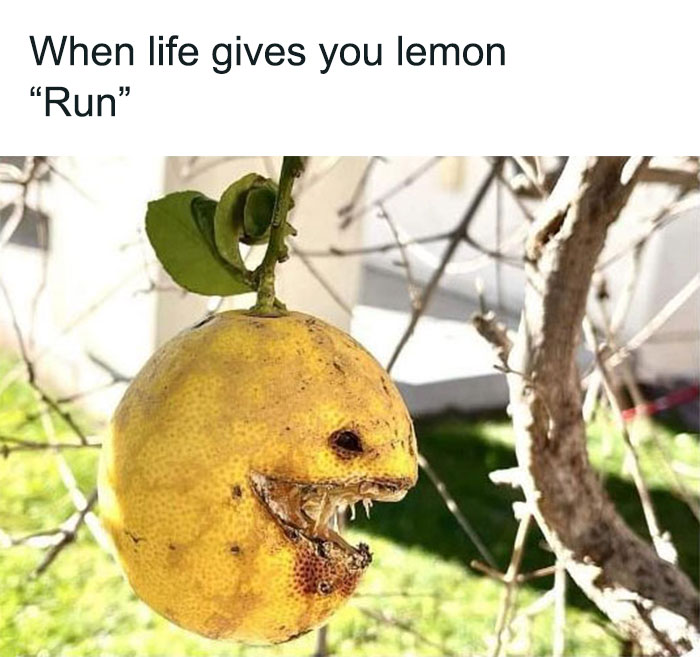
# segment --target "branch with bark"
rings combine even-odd
[[[547,203],[531,227],[527,246],[525,303],[519,330],[508,358],[508,382],[523,492],[543,533],[575,582],[624,634],[641,646],[645,654],[674,655],[700,645],[700,598],[689,578],[672,564],[664,560],[626,525],[607,496],[587,458],[585,425],[582,417],[580,377],[575,363],[592,275],[610,225],[617,219],[647,163],[641,160],[631,169],[626,157],[575,159],[568,162]]]

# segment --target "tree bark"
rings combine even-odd
[[[689,578],[674,565],[661,559],[650,546],[636,535],[619,516],[590,465],[587,454],[585,426],[581,408],[582,396],[576,357],[592,274],[609,226],[618,217],[646,163],[639,164],[626,182],[622,178],[627,158],[571,159],[538,218],[532,225],[526,249],[527,280],[524,307],[518,334],[508,357],[508,378],[518,461],[523,473],[524,493],[545,536],[577,584],[625,636],[637,642],[648,655],[679,655],[700,644],[700,599]]]

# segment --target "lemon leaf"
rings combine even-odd
[[[266,241],[269,237],[269,233],[276,197],[276,187],[270,180],[258,187],[253,187],[246,196],[243,217],[244,234],[243,241],[250,244]]]
[[[266,243],[269,239],[273,212],[277,193],[277,186],[275,182],[258,174],[251,173],[232,183],[223,193],[217,205],[214,221],[215,243],[220,255],[237,269],[245,270],[240,251],[240,243],[251,245]]]
[[[174,281],[186,289],[199,294],[227,296],[249,292],[254,289],[247,279],[246,273],[228,263],[220,254],[216,247],[214,220],[217,203],[197,191],[185,191],[170,194],[149,203],[146,215],[146,232],[160,262]]]
[[[265,180],[260,175],[251,173],[232,183],[223,193],[216,207],[214,219],[214,232],[216,248],[222,257],[237,269],[244,270],[245,266],[240,251],[239,242],[243,235],[244,227],[243,215],[247,193],[257,180]]]

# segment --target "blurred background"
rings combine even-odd
[[[415,419],[423,465],[420,482],[400,505],[376,505],[371,518],[352,522],[348,532],[371,543],[376,559],[350,604],[333,618],[326,630],[275,648],[258,649],[200,639],[166,622],[134,597],[110,555],[91,502],[100,434],[130,379],[160,344],[212,311],[253,305],[252,295],[223,299],[188,294],[174,284],[159,265],[143,231],[146,202],[173,190],[198,189],[216,200],[231,181],[252,170],[277,179],[281,157],[116,157],[0,157],[0,450],[0,655],[218,655],[253,654],[315,655],[624,654],[628,648],[608,623],[555,565],[553,556],[534,525],[525,539],[518,585],[503,618],[505,587],[501,576],[511,561],[518,525],[519,491],[493,483],[488,474],[516,465],[507,407],[508,391],[491,349],[468,321],[473,312],[489,309],[511,329],[518,325],[524,290],[523,245],[528,227],[566,159],[509,157],[498,176],[490,182],[491,159],[466,157],[366,158],[312,157],[296,189],[292,222],[298,230],[290,260],[278,269],[278,294],[291,308],[314,314],[348,331],[390,369]],[[700,215],[696,158],[654,158],[650,172],[610,232],[591,292],[590,314],[610,345],[626,349],[616,374],[641,466],[663,527],[674,538],[680,566],[698,580],[698,366],[700,362]],[[641,535],[648,535],[640,502],[625,461],[625,447],[591,366],[591,354],[581,348],[591,458],[622,515]],[[52,449],[51,443],[71,441],[82,435],[87,446]],[[253,264],[263,256],[259,246],[246,255]],[[460,224],[469,229],[456,238]]]

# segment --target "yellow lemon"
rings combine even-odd
[[[115,413],[101,457],[99,487],[102,516],[128,580],[139,597],[172,622],[205,636],[254,643],[282,642],[318,626],[351,595],[372,557],[367,545],[351,546],[334,528],[333,518],[344,507],[380,500],[399,501],[417,479],[415,436],[411,419],[397,389],[381,366],[351,337],[313,317],[294,312],[280,317],[258,317],[234,310],[217,315],[175,337],[156,352],[128,388]]]

